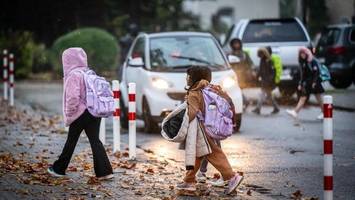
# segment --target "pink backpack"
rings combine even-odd
[[[213,138],[218,140],[222,140],[227,138],[231,136],[233,132],[233,113],[231,109],[232,108],[229,102],[224,98],[219,95],[209,86],[208,86],[201,90],[203,95],[205,106],[205,110],[204,114],[200,113],[198,115],[198,119],[204,123],[205,129],[208,135]]]
[[[94,71],[89,69],[89,70],[82,71],[84,70],[76,70],[79,71],[83,74],[86,88],[86,105],[88,110],[93,116],[98,117],[107,117],[112,116],[112,115],[114,111],[114,103],[113,92],[111,91],[111,87],[109,83],[105,79],[105,78],[98,76]]]

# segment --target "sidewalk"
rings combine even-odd
[[[176,196],[175,185],[181,181],[185,172],[183,164],[156,156],[153,151],[137,149],[137,161],[128,161],[127,144],[122,144],[122,153],[112,154],[110,145],[106,147],[114,170],[114,180],[105,182],[98,181],[94,176],[92,161],[92,155],[87,137],[82,133],[65,178],[52,178],[47,175],[46,169],[59,155],[66,138],[66,133],[61,126],[61,116],[51,116],[47,113],[33,109],[25,105],[20,105],[15,109],[7,107],[5,103],[0,100],[0,185],[1,199],[92,199],[96,198],[105,199],[200,199],[196,197]],[[246,185],[242,185],[236,194],[228,196],[224,194],[224,190],[207,186],[200,186],[198,191],[203,199],[270,199],[249,189]]]

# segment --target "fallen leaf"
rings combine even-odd
[[[129,189],[130,187],[127,183],[123,182],[122,183],[121,181],[120,186],[125,189]]]
[[[112,155],[116,157],[116,158],[120,158],[121,157],[121,153],[120,152],[116,152]]]
[[[72,172],[76,172],[79,170],[77,168],[73,166],[69,166],[67,170],[67,171]]]
[[[214,179],[220,179],[220,177],[221,177],[219,173],[214,173],[213,178]]]
[[[144,152],[151,154],[154,154],[154,152],[150,149],[144,149],[143,148]]]
[[[143,195],[143,194],[142,190],[137,190],[136,192],[135,190],[135,195]]]
[[[100,185],[101,183],[98,178],[97,178],[93,176],[89,177],[89,178],[87,182],[87,184],[92,185]]]
[[[295,191],[293,194],[292,192],[291,198],[296,200],[300,200],[303,195],[300,190]]]
[[[154,170],[152,168],[148,168],[146,172],[149,173],[154,174]]]

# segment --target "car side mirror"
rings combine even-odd
[[[132,67],[143,67],[144,65],[143,59],[140,57],[136,57],[134,58],[130,58],[128,62],[128,65]]]
[[[236,56],[232,55],[228,55],[228,62],[231,64],[236,64],[240,63],[240,59]]]

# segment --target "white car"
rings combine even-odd
[[[212,71],[212,83],[221,85],[224,89],[231,97],[235,105],[238,122],[236,129],[239,129],[241,122],[241,117],[243,106],[241,90],[238,84],[237,77],[230,67],[221,47],[214,37],[208,33],[186,32],[167,32],[165,33],[157,33],[147,34],[143,33],[137,36],[132,45],[125,61],[122,66],[120,87],[122,95],[121,100],[121,117],[122,127],[127,127],[128,89],[128,83],[132,82],[136,83],[136,113],[138,117],[144,120],[145,132],[152,132],[157,130],[162,119],[170,112],[183,102],[186,94],[186,71],[191,65],[208,66]]]

